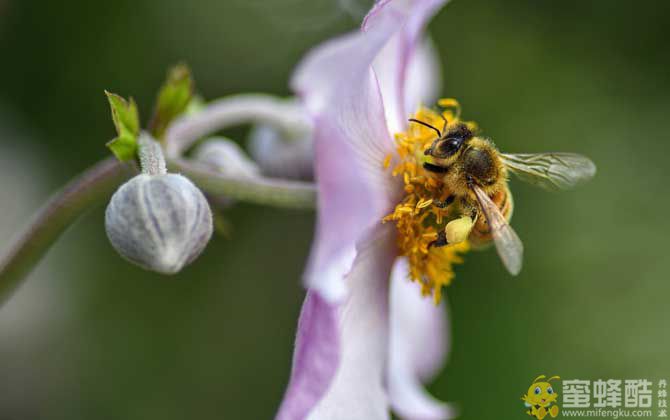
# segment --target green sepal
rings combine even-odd
[[[182,114],[187,115],[193,115],[198,113],[204,109],[207,105],[206,101],[202,96],[198,95],[193,95],[188,105]]]
[[[105,91],[107,97],[111,108],[113,121],[117,132],[117,137],[107,143],[106,145],[120,161],[125,162],[135,158],[137,151],[137,139],[140,130],[138,110],[136,104],[132,98],[128,101],[118,95]]]
[[[130,136],[119,136],[106,143],[106,145],[112,152],[116,156],[119,161],[126,162],[132,160],[136,157],[137,149],[137,138]]]
[[[161,140],[169,124],[177,117],[185,112],[193,96],[193,82],[189,68],[185,64],[180,64],[171,69],[168,73],[166,81],[159,91],[154,113],[150,125],[150,130],[154,137]]]

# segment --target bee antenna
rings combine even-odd
[[[417,123],[424,126],[434,130],[439,135],[437,136],[442,137],[442,134],[440,130],[433,126],[425,122],[412,118],[411,117],[408,121]]]

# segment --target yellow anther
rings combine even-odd
[[[383,162],[383,168],[386,169],[389,167],[391,162],[392,156],[391,154],[388,154],[385,158]]]
[[[422,295],[432,295],[435,302],[439,302],[442,295],[442,287],[450,284],[454,276],[453,265],[462,262],[461,254],[467,251],[469,247],[466,240],[440,247],[431,246],[438,238],[438,231],[443,231],[451,220],[447,218],[451,211],[433,206],[436,201],[444,202],[450,194],[446,189],[440,177],[424,170],[422,164],[423,152],[435,138],[435,132],[418,124],[411,124],[407,131],[395,135],[398,162],[391,168],[393,176],[403,176],[405,196],[392,213],[383,218],[384,222],[394,221],[397,229],[397,244],[401,254],[409,259],[409,277],[420,284]],[[442,127],[444,123],[443,114],[448,120],[450,124],[457,123],[460,116],[460,107],[456,100],[446,99],[437,103],[447,110],[442,114],[427,108],[421,108],[414,114],[415,118],[437,127]],[[465,227],[457,224],[453,228],[464,237]],[[391,159],[388,155],[383,162],[386,168],[390,167]]]
[[[447,108],[460,108],[460,104],[459,103],[456,99],[452,98],[441,98],[443,99],[439,99],[437,103],[440,107]]]
[[[461,108],[459,103],[456,99],[450,98],[445,98],[438,100],[438,105],[443,108],[445,108],[445,110],[442,114],[448,121],[451,125],[453,119],[460,119],[461,112]]]
[[[416,207],[420,209],[421,209],[425,208],[429,206],[433,203],[433,199],[429,199],[424,201],[424,199],[421,199],[419,203],[417,203]]]

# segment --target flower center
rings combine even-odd
[[[383,222],[394,222],[397,229],[397,243],[401,255],[409,259],[409,277],[421,285],[421,292],[424,296],[432,295],[436,304],[441,301],[442,287],[450,284],[454,276],[453,265],[464,261],[460,255],[469,249],[468,241],[442,246],[434,246],[433,242],[437,240],[439,232],[443,232],[446,224],[457,217],[452,205],[447,203],[447,199],[452,195],[452,191],[443,181],[442,175],[424,170],[425,152],[437,138],[437,132],[426,125],[435,127],[443,132],[460,123],[460,107],[455,99],[443,99],[437,102],[444,109],[441,113],[421,106],[413,118],[427,124],[411,123],[406,131],[395,134],[398,163],[392,167],[392,176],[403,178],[405,195],[392,213],[383,218]],[[384,168],[390,168],[394,157],[390,155],[384,159]],[[465,123],[472,129],[476,128],[475,123]]]

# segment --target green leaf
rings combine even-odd
[[[185,64],[180,64],[171,69],[168,73],[166,81],[159,92],[155,109],[150,126],[150,131],[157,139],[161,139],[170,123],[187,109],[193,95],[193,83],[189,69]]]
[[[188,105],[182,114],[189,115],[193,115],[198,113],[204,109],[207,105],[203,97],[199,95],[193,95]]]
[[[132,160],[136,157],[137,149],[137,141],[136,137],[126,136],[119,136],[108,142],[106,145],[120,161],[124,162]]]
[[[116,94],[105,91],[110,104],[113,120],[117,130],[117,134],[121,136],[125,134],[130,134],[136,136],[139,134],[139,118],[137,106],[132,98],[128,101]]]
[[[135,158],[137,150],[137,139],[140,130],[138,110],[136,104],[132,98],[128,101],[118,95],[105,91],[112,112],[112,116],[117,133],[117,137],[107,143],[107,146],[120,161],[127,161]]]

